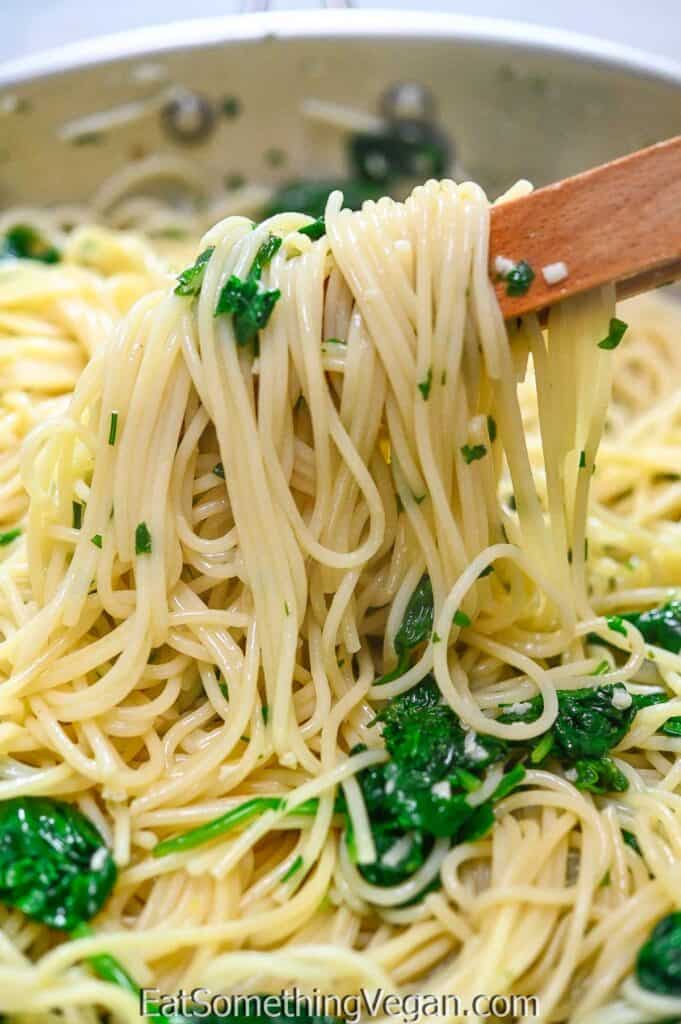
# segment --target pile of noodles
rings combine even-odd
[[[663,719],[681,713],[681,657],[661,651],[653,664],[634,630],[603,645],[608,613],[663,603],[681,582],[681,311],[658,296],[630,304],[622,313],[631,328],[616,353],[598,348],[614,312],[608,290],[556,307],[545,335],[532,316],[506,330],[488,276],[489,203],[478,186],[442,181],[419,186],[403,204],[386,198],[352,214],[332,195],[322,239],[297,233],[309,218],[290,212],[260,224],[232,215],[198,238],[169,243],[92,224],[58,236],[64,260],[53,266],[9,260],[0,265],[0,515],[4,529],[20,524],[23,536],[0,551],[0,800],[29,793],[73,800],[109,842],[120,870],[116,888],[95,923],[96,938],[73,941],[0,906],[0,1010],[18,1024],[94,1024],[107,1009],[117,1022],[139,1021],[135,998],[97,979],[82,962],[92,951],[115,953],[141,983],[169,992],[202,984],[216,991],[277,991],[292,983],[337,994],[381,987],[387,992],[532,994],[539,998],[542,1022],[639,1024],[680,1011],[679,1002],[643,992],[631,978],[635,954],[657,920],[678,905],[681,880],[681,741],[655,734]],[[375,709],[432,671],[445,700],[470,728],[515,741],[542,733],[557,715],[556,690],[584,686],[603,658],[609,666],[597,683],[662,684],[673,699],[641,713],[613,757],[630,782],[628,792],[602,798],[577,790],[565,776],[532,767],[522,788],[499,803],[492,832],[476,843],[436,844],[423,871],[441,874],[443,888],[404,908],[423,887],[423,874],[391,889],[370,885],[351,863],[334,816],[334,797],[342,787],[361,849],[373,842],[355,774],[386,758]],[[231,317],[213,314],[227,276],[244,276],[270,232],[284,239],[262,280],[282,293],[255,351],[236,345]],[[200,825],[256,795],[288,795],[287,808],[318,796],[313,816],[270,810],[205,847],[157,859],[151,852],[159,840]],[[410,595],[425,570],[433,583],[436,634],[406,674],[378,688],[373,681],[395,662],[392,642]],[[207,246],[215,246],[197,300],[174,294],[175,274]],[[532,724],[503,725],[491,716],[500,703],[524,700],[542,694],[544,713]],[[136,526],[148,525],[152,552],[135,554]],[[622,840],[624,826],[646,850],[646,863]],[[467,464],[460,449],[484,444],[486,457]],[[32,223],[57,236],[58,223],[31,212]],[[466,629],[451,624],[460,607],[473,623]],[[83,507],[81,527],[73,526],[73,502]],[[578,472],[580,451],[596,472]]]

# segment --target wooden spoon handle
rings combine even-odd
[[[681,277],[681,140],[680,136],[494,207],[491,212],[490,271],[505,318],[543,309],[564,298],[613,281],[620,297],[629,296]],[[507,295],[507,281],[497,279],[496,256],[529,263],[536,275],[525,295]],[[548,284],[542,272],[543,268],[563,261],[569,274],[558,283]]]

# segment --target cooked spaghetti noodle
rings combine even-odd
[[[107,1010],[117,1022],[139,1021],[136,996],[96,975],[87,958],[102,952],[117,957],[139,984],[170,992],[202,985],[215,992],[275,992],[293,983],[327,992],[457,993],[465,1006],[477,992],[536,996],[541,1022],[639,1024],[681,1014],[681,999],[648,991],[634,980],[635,954],[656,923],[678,905],[681,856],[680,739],[657,731],[681,712],[681,655],[646,641],[634,622],[611,616],[665,605],[681,581],[678,308],[656,296],[622,311],[631,328],[617,352],[604,345],[615,309],[610,290],[570,301],[553,311],[546,335],[532,316],[506,329],[487,275],[489,205],[476,185],[430,181],[401,204],[387,198],[350,213],[333,194],[320,238],[302,214],[281,214],[261,224],[230,215],[194,242],[168,248],[137,233],[84,224],[63,234],[56,220],[30,219],[63,248],[61,263],[10,260],[0,265],[2,523],[8,532],[0,567],[0,802],[36,795],[74,803],[99,831],[119,867],[116,885],[85,937],[69,937],[8,905],[0,908],[0,1011],[19,1024],[95,1024]],[[469,786],[458,810],[495,809],[485,829],[429,834],[412,869],[388,885],[371,866],[395,873],[415,837],[409,829],[384,851],[363,780],[382,772],[391,756],[375,718],[431,675],[440,701],[457,715],[470,763],[496,748],[504,754],[484,772],[450,770],[430,792],[448,808],[453,785]],[[599,686],[625,711],[636,696],[670,697],[642,708],[606,760],[615,787],[579,785],[584,769],[536,752],[560,715],[558,694]],[[399,629],[423,580],[432,588],[432,627],[406,650]],[[248,329],[247,282],[272,305]],[[202,252],[185,294],[176,294],[176,272]],[[203,835],[191,831],[236,811],[235,826]],[[511,785],[498,789],[511,764],[523,762]]]

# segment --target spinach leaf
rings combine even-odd
[[[378,678],[373,685],[378,685],[392,681],[405,673],[409,668],[411,651],[429,638],[432,633],[434,616],[434,610],[432,585],[428,574],[424,574],[411,595],[407,604],[402,621],[394,639],[394,648],[398,658],[398,664],[394,669]]]
[[[391,823],[379,822],[371,829],[376,851],[376,862],[361,866],[361,873],[369,883],[379,886],[394,886],[406,880],[422,866],[431,850],[433,843],[433,838],[420,831],[403,832],[392,827]]]
[[[496,790],[477,807],[469,801],[470,795],[482,785],[484,773],[489,766],[506,758],[510,749],[505,742],[464,728],[456,714],[443,702],[434,679],[429,675],[410,691],[390,700],[374,721],[383,725],[383,737],[390,759],[383,764],[372,766],[359,773],[358,779],[371,825],[377,856],[375,863],[358,867],[367,880],[377,885],[395,885],[409,877],[426,861],[435,837],[449,838],[453,843],[478,839],[492,827],[494,820],[493,804],[522,782],[525,770],[519,764],[502,776]],[[352,837],[350,833],[347,837],[352,848]]]
[[[238,345],[243,347],[251,343],[257,344],[257,335],[266,325],[281,294],[279,289],[265,290],[260,283],[263,270],[281,246],[281,238],[271,235],[260,247],[245,281],[234,275],[230,276],[221,291],[214,313],[216,317],[225,313],[232,314],[235,337]]]
[[[605,756],[597,759],[578,759],[575,763],[574,769],[576,773],[575,785],[578,789],[592,792],[596,794],[606,794],[612,792],[622,792],[628,790],[628,780],[610,757]]]
[[[100,834],[91,822],[72,804],[41,797],[22,797],[0,802],[0,902],[17,907],[30,917],[56,928],[70,930],[97,914],[110,894],[117,877],[116,866]]]
[[[428,121],[412,119],[401,119],[390,122],[383,131],[354,134],[349,141],[349,150],[351,165],[359,178],[385,186],[405,178],[418,178],[423,181],[429,178],[442,178],[449,164],[449,148],[446,140]]]
[[[434,611],[432,585],[428,575],[424,573],[413,592],[407,604],[402,622],[395,636],[394,645],[396,652],[399,656],[426,641],[432,632]]]
[[[428,675],[413,689],[393,699],[377,716],[377,721],[383,723],[383,737],[388,751],[398,763],[408,767],[409,771],[422,777],[424,785],[430,785],[445,776],[450,768],[462,769],[472,773],[480,772],[507,755],[508,747],[503,740],[464,729],[457,715],[442,701],[440,692],[432,675]]]
[[[316,219],[323,217],[329,195],[334,191],[341,190],[344,196],[344,207],[357,211],[367,199],[377,200],[385,193],[383,188],[371,182],[358,179],[337,180],[297,181],[290,182],[279,189],[271,199],[263,212],[265,218],[284,212],[294,211],[306,214]]]
[[[661,692],[653,692],[655,693],[631,695],[637,711],[647,707],[662,703],[666,703],[669,699],[668,694]],[[657,730],[658,733],[672,737],[677,737],[681,736],[681,715],[669,717]]]
[[[637,709],[635,703],[624,686],[618,683],[605,685],[600,687],[558,691],[558,715],[550,731],[552,738],[552,753],[564,762],[573,763],[581,759],[600,759],[618,744],[630,728]],[[543,698],[539,695],[524,703],[521,711],[509,709],[500,714],[499,721],[506,723],[536,721],[543,709]],[[537,737],[531,742],[534,746],[543,737]]]
[[[50,243],[34,228],[29,225],[19,224],[8,230],[0,240],[0,261],[7,258],[28,259],[42,262],[48,264],[53,264],[61,261],[61,252]]]
[[[681,650],[681,601],[671,601],[661,607],[642,612],[637,612],[622,614],[621,618],[626,620],[638,628],[647,643],[678,654]]]
[[[666,916],[656,925],[647,941],[643,944],[638,954],[636,965],[637,979],[642,988],[660,995],[681,996],[681,912],[676,911]]]

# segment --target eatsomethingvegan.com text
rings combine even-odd
[[[170,1020],[174,1014],[191,1013],[193,1018],[200,1020],[208,1017],[227,1018],[234,1015],[272,1017],[281,1016],[283,1012],[293,1020],[300,1014],[336,1017],[348,1024],[356,1024],[376,1016],[389,1017],[403,1024],[415,1024],[419,1021],[464,1017],[483,1020],[508,1017],[539,1017],[539,1002],[536,996],[497,994],[479,994],[466,1001],[456,995],[413,993],[404,995],[377,990],[360,989],[358,993],[343,996],[312,991],[304,994],[295,986],[276,995],[215,994],[204,988],[180,991],[171,995],[149,988],[142,989],[140,995],[140,1012],[143,1016],[153,1011]]]

